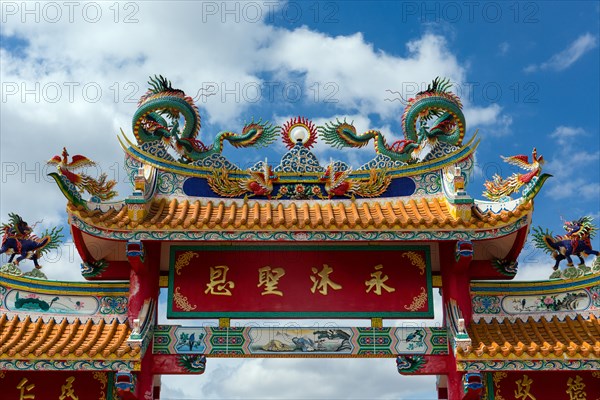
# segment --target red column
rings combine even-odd
[[[457,245],[448,243],[440,247],[440,264],[442,280],[442,296],[444,307],[444,325],[448,327],[448,318],[446,306],[451,301],[456,302],[462,314],[466,327],[471,323],[472,310],[470,292],[470,285],[469,266],[472,260],[472,250],[469,254],[469,249],[472,249],[472,245],[467,242],[462,242]],[[464,393],[464,389],[462,378],[464,373],[457,370],[456,360],[452,348],[450,348],[450,360],[447,373],[447,388],[448,400],[462,400]]]
[[[137,242],[128,246],[127,255],[131,266],[128,317],[131,325],[135,319],[137,319],[145,301],[152,298],[158,305],[160,265],[160,242],[143,242],[140,246]],[[141,369],[137,374],[137,380],[135,393],[138,400],[153,399],[154,385],[154,376],[152,370],[153,362],[152,348],[150,344],[143,357],[141,363]]]

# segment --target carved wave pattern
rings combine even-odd
[[[441,189],[441,178],[437,172],[432,172],[410,177],[415,181],[416,185],[415,195],[427,195],[439,193]]]
[[[465,371],[518,371],[527,370],[532,371],[555,370],[568,370],[577,371],[596,370],[600,369],[600,361],[592,360],[588,361],[576,360],[539,360],[533,361],[527,360],[519,361],[461,361]]]
[[[178,174],[167,172],[163,172],[161,171],[158,175],[158,182],[157,187],[160,194],[175,195],[184,195],[182,188],[186,177]]]
[[[23,360],[2,360],[0,363],[0,370],[19,370],[54,371],[77,370],[134,370],[134,366],[135,362],[117,361],[104,361],[100,360],[94,361],[71,361],[67,360],[61,361],[53,361],[41,360],[37,361]]]
[[[162,159],[170,161],[176,161],[168,152],[161,140],[155,140],[157,141],[147,142],[143,143],[140,147],[141,150]]]
[[[390,157],[380,154],[378,154],[375,158],[358,168],[359,171],[363,170],[382,169],[390,169],[402,167],[409,164],[399,161],[393,161]]]
[[[143,166],[142,162],[139,161],[128,155],[125,157],[124,168],[128,178],[128,184],[129,182],[132,186],[133,185],[135,176],[136,176],[139,168]]]
[[[207,168],[220,169],[224,168],[228,170],[241,170],[238,166],[230,162],[227,158],[222,155],[218,153],[214,153],[199,160],[194,161],[190,165]]]
[[[318,160],[314,154],[309,150],[300,145],[296,145],[283,156],[279,165],[274,168],[274,172],[296,172],[300,173],[309,172],[323,172],[324,168],[320,165]]]

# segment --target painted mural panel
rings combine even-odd
[[[4,300],[6,308],[11,311],[24,311],[43,312],[60,314],[94,315],[98,310],[99,306],[99,302],[97,298],[93,296],[81,296],[54,294],[40,294],[16,289],[8,291]]]
[[[234,354],[241,357],[258,355],[265,356],[315,357],[324,356],[332,357],[341,356],[391,356],[399,354],[447,354],[448,350],[447,332],[445,328],[417,327],[386,327],[382,328],[325,326],[321,327],[300,327],[296,326],[274,327],[232,327],[228,328],[208,327],[184,327],[172,325],[157,325],[153,338],[153,353],[164,355],[204,354],[214,356]]]
[[[400,246],[304,246],[289,247],[220,247],[176,246],[171,249],[171,261],[168,316],[175,318],[246,317],[272,318],[299,317],[351,318],[355,317],[422,318],[433,317],[431,275],[429,248],[425,246],[404,247]]]

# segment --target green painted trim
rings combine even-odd
[[[101,283],[91,282],[43,281],[25,277],[0,274],[0,286],[4,286],[16,289],[34,291],[45,294],[91,295],[104,296],[129,296],[129,282],[105,282]]]
[[[114,388],[115,378],[115,373],[111,372],[108,372],[107,375],[108,379],[106,391],[107,391],[107,395],[106,400],[116,400],[113,396],[114,391],[115,387]]]
[[[335,245],[293,245],[285,244],[280,246],[276,245],[263,245],[241,246],[232,244],[226,245],[175,245],[170,247],[169,262],[169,277],[167,305],[167,318],[183,318],[187,319],[196,318],[290,318],[388,318],[392,319],[415,318],[434,318],[431,255],[431,247],[426,245],[393,245],[385,243],[371,243],[365,246]],[[173,311],[174,277],[175,251],[200,251],[204,250],[213,251],[271,251],[275,249],[279,251],[308,251],[330,249],[350,251],[405,251],[416,250],[425,252],[426,272],[426,282],[428,298],[427,302],[429,311],[425,312],[333,312],[225,312],[189,312]]]
[[[507,282],[471,282],[471,293],[481,295],[519,295],[545,293],[543,294],[562,292],[569,290],[581,289],[600,284],[600,274],[588,275],[572,280],[546,281],[529,281]]]
[[[488,398],[487,400],[494,400],[495,398],[495,388],[493,380],[493,373],[491,372],[483,372],[486,376],[486,382]]]

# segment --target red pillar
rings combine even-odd
[[[128,317],[131,325],[138,318],[145,301],[153,298],[156,306],[158,304],[160,265],[160,242],[144,242],[142,243],[128,243],[127,255],[131,266]],[[142,358],[140,371],[137,374],[137,380],[135,393],[138,400],[153,399],[154,385],[154,376],[152,372],[153,363],[152,346],[150,345]],[[156,308],[153,312],[156,314]]]
[[[460,242],[456,244],[447,244],[440,249],[440,258],[442,282],[442,296],[444,307],[444,325],[448,327],[449,319],[446,306],[451,302],[455,302],[461,312],[466,327],[471,323],[472,311],[470,292],[470,285],[469,266],[473,258],[472,247],[472,243],[468,242]],[[450,348],[450,361],[447,373],[447,388],[448,400],[462,400],[464,393],[464,388],[462,380],[464,373],[457,370],[457,365],[453,350],[455,349]]]

